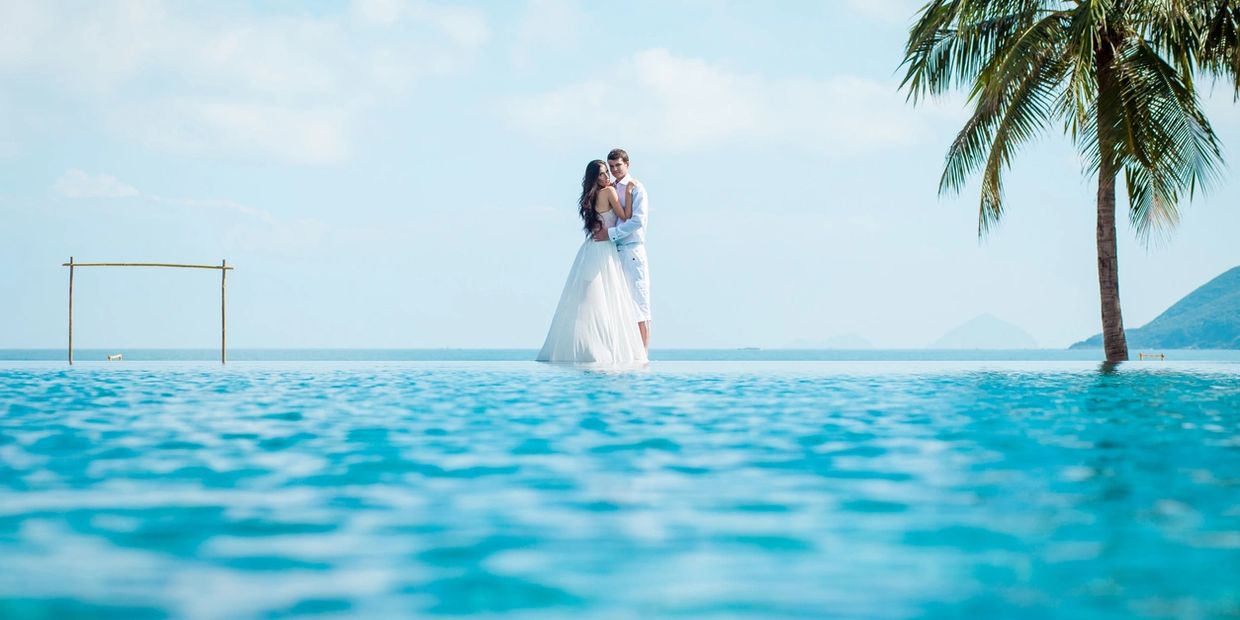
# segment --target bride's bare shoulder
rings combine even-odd
[[[600,213],[604,213],[610,211],[612,202],[618,202],[618,195],[612,186],[606,186],[597,193],[595,203],[595,210]]]

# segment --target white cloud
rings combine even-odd
[[[74,168],[61,176],[53,185],[53,191],[63,197],[78,199],[94,199],[128,197],[139,198],[141,203],[210,214],[209,220],[213,222],[229,247],[282,254],[301,254],[312,250],[324,240],[329,229],[321,221],[310,218],[284,218],[267,211],[228,200],[221,200],[166,197],[144,193],[111,175],[103,173],[88,173]]]
[[[357,17],[365,21],[386,26],[394,24],[401,16],[405,4],[405,0],[358,0],[353,3],[353,10]]]
[[[353,4],[353,12],[356,17],[365,22],[376,25],[393,26],[403,19],[425,22],[445,34],[457,44],[469,47],[475,47],[485,43],[489,35],[489,29],[482,13],[478,10],[457,6],[436,4],[424,1],[410,2],[403,0],[356,0]]]
[[[675,150],[691,150],[729,144],[764,143],[801,145],[836,153],[866,152],[910,144],[925,134],[925,115],[913,111],[897,89],[897,84],[844,75],[827,78],[776,78],[733,72],[700,59],[680,57],[662,49],[641,51],[622,63],[617,73],[607,79],[595,78],[544,93],[510,99],[504,112],[515,126],[547,141],[572,140],[606,131],[614,139]]]
[[[69,6],[26,0],[0,2],[0,23],[6,23],[5,36],[0,38],[0,69],[26,80],[41,80],[108,124],[118,135],[171,151],[316,163],[340,161],[349,157],[353,130],[372,109],[409,95],[419,79],[453,73],[469,65],[490,36],[483,11],[421,2],[358,1],[351,10],[331,14],[269,15],[242,6],[184,5],[155,0]]]
[[[563,53],[577,48],[581,41],[580,33],[584,32],[587,18],[578,5],[571,0],[529,0],[526,9],[517,24],[517,33],[512,54],[512,59],[515,66],[521,69],[527,69],[533,64],[538,56],[555,53]]]
[[[410,13],[413,19],[426,22],[445,34],[458,45],[469,48],[476,48],[486,42],[489,33],[485,18],[478,10],[448,5],[439,5],[426,2],[415,2]]]
[[[283,218],[264,210],[227,200],[209,200],[148,196],[150,200],[159,204],[204,212],[212,212],[217,216],[227,248],[286,255],[303,255],[316,249],[326,237],[328,229],[324,222],[311,218]]]
[[[117,119],[120,124],[132,128],[130,137],[150,147],[179,154],[223,157],[240,153],[259,154],[294,163],[318,164],[338,162],[347,159],[352,152],[349,136],[354,117],[346,111],[335,107],[309,108],[246,101],[174,99],[150,105],[136,105],[125,112],[131,117]]]
[[[140,194],[137,189],[120,181],[114,176],[102,173],[92,174],[76,169],[67,172],[58,179],[53,186],[53,191],[61,196],[78,199],[87,198],[113,198],[138,196]]]

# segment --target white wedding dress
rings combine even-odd
[[[537,361],[548,362],[580,363],[610,366],[645,363],[647,356],[640,336],[636,311],[616,247],[611,241],[597,242],[588,236],[580,249],[570,271],[545,342],[537,357]],[[600,215],[603,227],[615,227],[616,215],[609,211]]]

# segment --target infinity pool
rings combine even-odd
[[[1240,616],[1240,363],[1129,364],[1112,373],[1086,362],[658,362],[638,373],[591,372],[519,362],[241,363],[222,369],[206,363],[78,364],[4,361],[0,367],[0,618],[151,618],[398,617],[475,614],[511,617],[907,618],[1206,618]]]

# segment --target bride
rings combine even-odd
[[[582,183],[582,192],[578,204],[586,235],[570,271],[545,342],[536,361],[590,363],[608,365],[647,362],[647,356],[641,339],[636,311],[615,245],[610,241],[595,241],[590,237],[596,229],[614,227],[617,220],[630,218],[636,188],[631,184],[632,192],[624,201],[610,184],[607,165],[601,159],[588,163]]]

